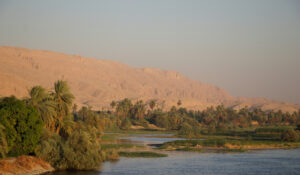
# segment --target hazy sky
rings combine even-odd
[[[112,0],[100,1],[52,0],[48,1],[36,0],[17,1],[11,0],[0,0],[0,45],[19,46],[34,49],[52,50],[72,54],[79,54],[85,56],[118,61],[136,67],[151,67],[178,71],[190,78],[213,84],[225,89],[234,96],[257,97],[264,97],[300,103],[300,1],[294,0],[209,0],[205,1],[195,0]]]

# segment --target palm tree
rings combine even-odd
[[[124,100],[120,101],[117,105],[116,111],[118,116],[123,118],[123,119],[127,117],[128,117],[130,111],[132,107],[132,103],[131,100],[127,99],[126,97]]]
[[[61,130],[59,131],[61,136],[65,138],[69,137],[71,134],[72,136],[72,134],[74,130],[75,123],[72,115],[69,115],[65,116],[59,125],[60,127],[61,125]]]
[[[182,105],[181,99],[180,101],[179,99],[177,103],[178,107],[181,105]]]
[[[70,89],[66,81],[61,80],[57,80],[54,85],[54,89],[53,98],[56,103],[57,120],[55,128],[56,128],[56,133],[60,133],[59,132],[63,125],[63,121],[64,117],[68,115],[70,113],[70,109],[72,105],[74,97],[72,93],[71,94]]]
[[[156,101],[155,100],[151,100],[149,103],[149,106],[153,112],[153,108],[154,109],[156,105]]]
[[[133,117],[136,119],[143,120],[144,118],[145,113],[146,109],[145,110],[145,105],[144,105],[142,100],[138,101],[137,101],[132,110]]]
[[[112,111],[115,107],[116,106],[116,102],[114,101],[112,101],[110,105],[112,109]]]
[[[39,86],[34,86],[29,92],[30,98],[26,99],[27,104],[29,104],[36,108],[41,118],[44,122],[46,127],[50,129],[50,125],[54,122],[54,118],[56,114],[56,113],[55,109],[56,105],[49,93],[43,87]]]

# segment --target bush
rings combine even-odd
[[[90,134],[82,130],[77,130],[66,140],[59,136],[55,134],[50,137],[46,132],[44,135],[41,143],[36,152],[37,155],[44,160],[48,161],[52,166],[58,169],[67,169],[86,170],[98,168],[108,155],[101,151],[100,145],[96,143],[92,140]]]
[[[126,130],[130,129],[131,125],[131,121],[127,118],[126,118],[122,120],[121,127],[120,126],[121,129]]]
[[[38,147],[35,152],[37,156],[46,161],[50,163],[54,168],[61,169],[62,169],[68,166],[67,165],[65,161],[61,159],[64,153],[64,151],[65,145],[62,139],[59,135],[56,134],[50,135],[50,132],[47,130],[46,129],[41,139],[41,141]]]
[[[290,141],[294,142],[299,140],[299,134],[294,130],[289,130],[284,132],[283,131],[281,138],[283,141]]]
[[[191,137],[195,135],[194,131],[192,127],[192,126],[185,122],[186,123],[183,123],[179,131],[179,135],[188,136],[186,137]]]

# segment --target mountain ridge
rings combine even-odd
[[[156,99],[161,107],[166,109],[176,104],[179,99],[183,102],[181,106],[191,109],[204,109],[210,106],[214,106],[222,104],[228,107],[232,107],[236,109],[246,106],[250,108],[261,108],[264,110],[279,110],[292,112],[296,111],[300,108],[299,104],[284,102],[262,98],[254,98],[234,97],[222,88],[198,81],[190,79],[175,71],[162,70],[154,68],[134,68],[122,63],[110,60],[103,60],[75,55],[71,55],[49,51],[41,50],[32,50],[18,47],[0,46],[0,96],[16,95],[18,97],[28,96],[28,89],[35,85],[41,85],[51,90],[53,83],[60,78],[69,82],[72,91],[76,97],[75,101],[79,106],[86,105],[91,105],[96,109],[109,108],[109,105],[112,100],[117,101],[126,98],[134,100],[141,100],[148,101],[152,99]]]

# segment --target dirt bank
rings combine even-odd
[[[42,174],[48,172],[54,171],[54,168],[48,163],[38,158],[31,156],[20,156],[16,158],[12,158],[0,159],[0,175],[33,175]]]

